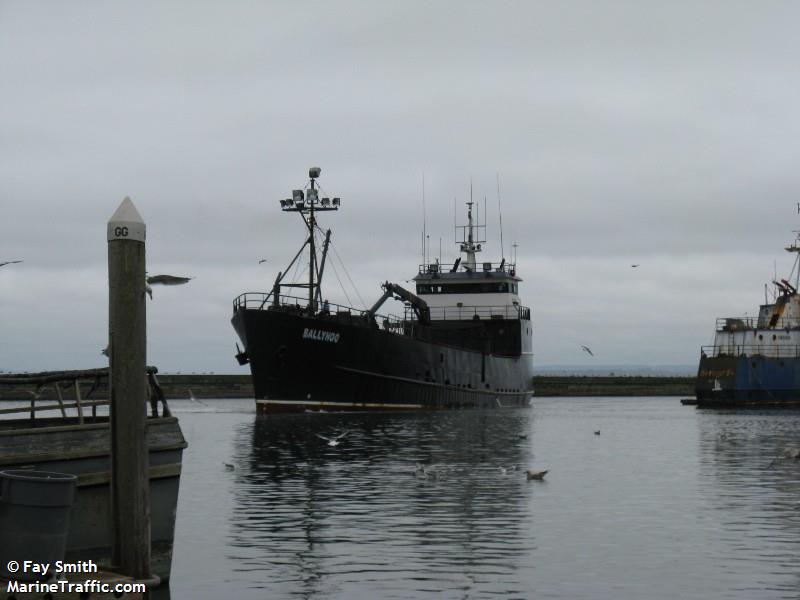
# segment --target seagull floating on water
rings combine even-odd
[[[588,346],[582,345],[581,344],[581,348],[591,356],[595,356],[594,355],[592,351]]]
[[[784,450],[783,454],[787,458],[791,458],[796,460],[800,459],[800,448],[793,447],[788,445]]]
[[[234,471],[236,466],[230,463],[223,463],[227,471]]]
[[[328,446],[333,447],[339,446],[340,441],[350,432],[346,431],[339,435],[332,438],[327,437],[316,433],[317,437],[318,437],[326,441]]]
[[[594,435],[598,436],[601,435],[601,431],[599,430],[595,430],[594,433]]]
[[[11,261],[8,261],[0,262],[0,267],[11,264],[15,264],[23,262],[22,260],[15,260]]]
[[[536,472],[528,470],[526,474],[528,480],[543,480],[545,476],[549,471],[548,470],[540,471]]]

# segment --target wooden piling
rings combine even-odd
[[[112,448],[112,503],[113,561],[122,573],[140,580],[151,578],[150,551],[150,511],[147,444],[146,439],[146,388],[145,224],[130,199],[126,197],[109,221],[107,230],[109,279],[109,324],[111,428]]]

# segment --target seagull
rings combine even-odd
[[[258,264],[261,264],[267,262],[267,259],[260,259],[258,262]]]
[[[151,285],[166,285],[170,286],[177,285],[181,285],[189,282],[194,277],[183,277],[161,274],[163,275],[147,276],[145,284],[145,290],[152,301],[153,297],[153,293]]]
[[[543,480],[545,476],[549,471],[548,470],[540,471],[536,472],[528,470],[526,472],[527,480]]]
[[[107,357],[111,356],[110,355],[109,352],[110,344],[105,347],[105,348],[101,350],[101,354]]]
[[[208,406],[207,404],[197,399],[194,395],[191,389],[188,389],[188,393],[190,401],[194,403],[200,404],[204,406]]]
[[[594,433],[594,435],[598,436],[601,435],[601,431],[599,430],[595,430]]]
[[[595,356],[594,355],[590,348],[584,345],[581,345],[581,348],[591,356]]]
[[[158,284],[163,285],[181,285],[189,282],[194,277],[183,277],[168,275],[157,275],[153,276],[148,276],[145,281],[149,284],[154,285]]]
[[[236,466],[230,463],[223,463],[227,471],[234,471]]]
[[[327,445],[331,447],[335,447],[339,445],[341,439],[345,437],[349,432],[345,431],[339,435],[332,438],[327,437],[316,433],[317,437],[327,441]]]
[[[793,446],[788,446],[784,449],[783,453],[786,458],[791,458],[796,460],[800,458],[800,448],[792,447]]]
[[[640,266],[639,264],[631,264],[631,268],[636,268]]]
[[[42,394],[48,387],[39,385],[35,391],[30,390],[26,390],[33,398],[38,399],[40,398]]]
[[[502,475],[507,475],[507,470],[506,468],[501,466],[500,468],[499,466],[499,470]]]
[[[525,439],[527,438],[527,434],[518,434],[518,439]]]
[[[24,262],[21,260],[14,260],[12,261],[8,261],[0,262],[0,267],[2,267],[9,264],[14,264]]]

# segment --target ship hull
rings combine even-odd
[[[800,357],[740,356],[702,356],[700,361],[696,386],[697,406],[702,407],[749,407],[800,406]]]
[[[415,338],[381,329],[356,315],[311,316],[279,310],[261,310],[242,308],[234,313],[232,323],[244,346],[252,373],[258,413],[319,411],[400,410],[528,406],[532,394],[532,355],[504,356]],[[508,327],[521,327],[521,322],[509,320]]]

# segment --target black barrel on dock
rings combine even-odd
[[[54,572],[53,562],[64,559],[71,507],[74,501],[76,481],[76,475],[41,471],[17,470],[0,471],[0,576],[10,579],[27,580],[44,580]],[[40,564],[51,564],[47,573],[24,571],[25,560]],[[13,572],[14,565],[20,567]]]

